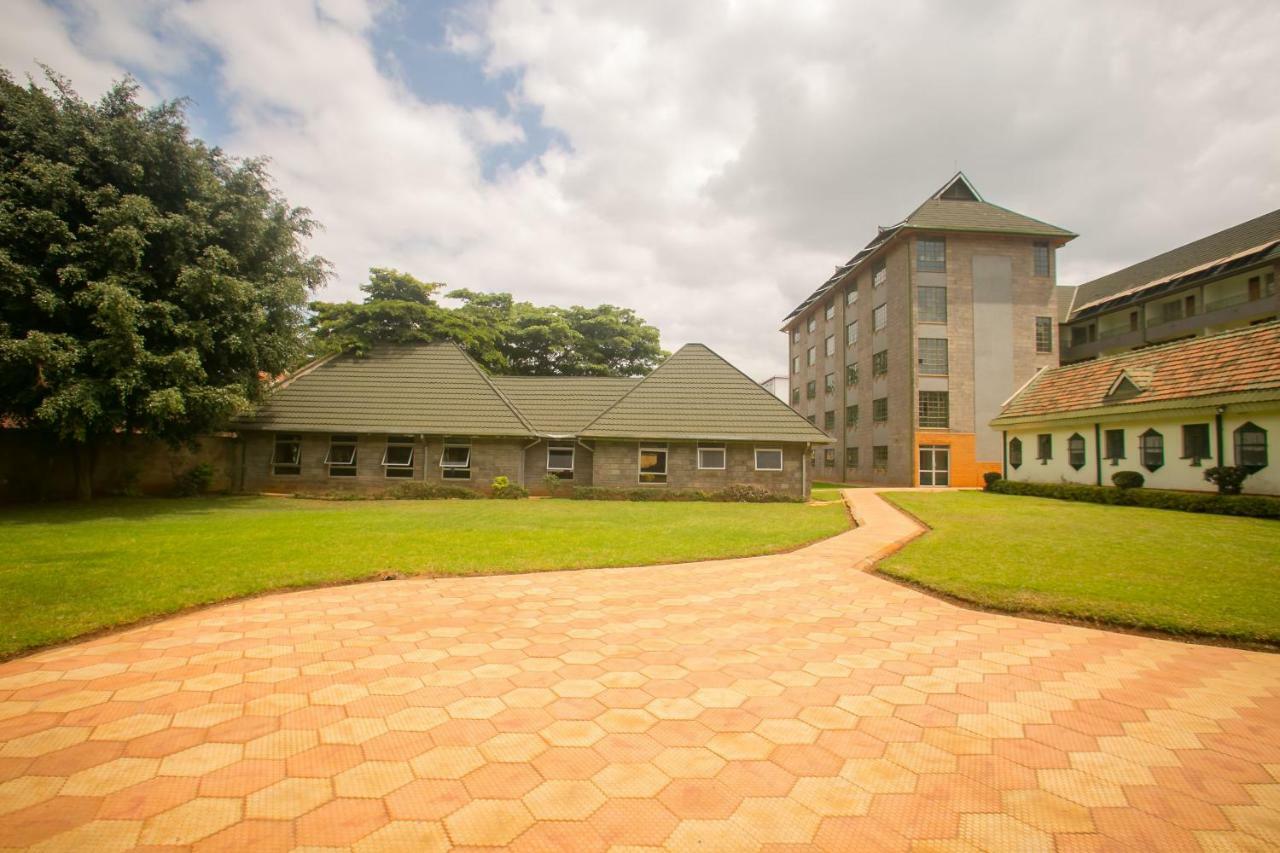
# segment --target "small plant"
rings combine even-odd
[[[983,474],[984,486],[984,491],[991,491],[994,484],[1004,478],[998,472],[986,472]]]
[[[190,497],[199,495],[207,492],[214,478],[215,474],[213,467],[207,463],[200,463],[187,470],[177,477],[174,489],[175,497]]]
[[[555,496],[560,493],[564,484],[560,477],[557,474],[549,472],[543,478],[544,487],[548,495]]]
[[[507,476],[499,476],[494,478],[491,485],[491,490],[492,496],[496,499],[520,499],[528,497],[528,491],[522,486],[512,482]]]
[[[1113,485],[1120,489],[1129,489],[1140,488],[1144,486],[1145,479],[1141,473],[1134,471],[1120,471],[1114,473],[1111,478]]]
[[[1213,483],[1217,486],[1218,494],[1229,495],[1237,495],[1241,494],[1243,482],[1250,474],[1247,468],[1236,466],[1215,466],[1204,471],[1204,480]]]

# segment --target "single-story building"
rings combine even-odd
[[[503,476],[540,492],[549,473],[570,484],[626,488],[717,488],[746,483],[791,496],[809,495],[811,447],[831,440],[784,403],[702,344],[687,344],[644,378],[569,376],[522,377],[490,375],[455,344],[382,346],[365,355],[343,353],[320,359],[277,384],[263,405],[238,419],[236,428],[242,438],[237,485],[247,491],[375,490],[412,480],[487,489],[495,477]]]
[[[1142,473],[1148,487],[1203,491],[1217,488],[1202,477],[1206,468],[1222,465],[1246,467],[1252,474],[1244,483],[1245,493],[1280,495],[1280,467],[1270,460],[1269,439],[1280,435],[1280,322],[1273,321],[1209,336],[1193,338],[1040,371],[1005,403],[1001,412],[990,424],[1004,433],[1004,477],[1029,482],[1110,485],[1113,472],[1127,469]]]

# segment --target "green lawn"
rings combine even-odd
[[[856,486],[849,484],[820,481],[816,481],[812,484],[811,491],[811,499],[817,501],[832,501],[841,500],[840,490],[847,488],[858,488]]]
[[[522,501],[372,501],[330,502],[258,497],[222,497],[185,500],[127,499],[38,507],[8,508],[0,512],[0,657],[104,628],[197,605],[269,590],[366,578],[383,572],[459,575],[661,563],[777,552],[838,533],[849,524],[842,507],[795,504],[647,503],[552,500]]]
[[[1280,522],[971,492],[915,493],[893,492],[882,496],[926,522],[933,530],[878,565],[880,571],[993,609],[1056,615],[1179,634],[1207,635],[1266,644],[1280,644]]]

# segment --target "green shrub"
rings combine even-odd
[[[1003,494],[1033,496],[1112,505],[1131,506],[1192,512],[1280,519],[1280,498],[1250,495],[1224,495],[1209,493],[1196,493],[1146,489],[1115,488],[1076,484],[1029,483],[1002,480],[993,484],[990,491]]]
[[[984,491],[991,491],[994,484],[1003,478],[1001,474],[994,472],[986,472],[983,474],[984,486]]]
[[[1214,483],[1217,487],[1219,494],[1226,495],[1237,495],[1241,493],[1244,480],[1250,475],[1250,471],[1244,467],[1232,466],[1215,466],[1204,471],[1204,479],[1208,482]]]
[[[374,499],[407,500],[423,500],[452,499],[473,500],[483,498],[480,493],[470,488],[462,486],[421,482],[405,482],[370,497]]]
[[[736,484],[712,491],[693,489],[637,488],[618,488],[594,486],[574,486],[571,497],[576,500],[683,502],[707,501],[764,503],[769,502],[804,502],[801,498],[773,492],[758,486],[743,484]]]
[[[557,474],[549,472],[543,478],[544,487],[549,495],[555,496],[560,493],[565,483]]]
[[[190,497],[199,495],[207,492],[214,478],[215,474],[213,467],[208,463],[200,463],[188,469],[176,478],[174,493],[176,497]]]
[[[505,476],[499,476],[494,478],[491,485],[491,493],[493,498],[498,499],[521,499],[529,497],[527,489],[516,483],[511,482],[509,478]]]
[[[1111,478],[1112,482],[1117,488],[1126,489],[1142,488],[1146,480],[1141,473],[1134,471],[1118,471],[1113,474]]]

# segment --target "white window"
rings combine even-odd
[[[887,273],[885,261],[881,260],[873,264],[872,273],[872,286],[877,288],[883,285],[887,279]]]
[[[813,347],[809,347],[807,351],[807,365],[814,365],[816,362],[816,349]]]
[[[794,356],[792,360],[792,373],[800,373],[800,356]]]
[[[274,475],[301,475],[300,457],[301,436],[296,434],[277,434],[275,438],[271,463]]]
[[[666,446],[662,447],[641,447],[639,451],[639,483],[667,483],[667,464],[668,452]]]
[[[884,329],[887,325],[887,304],[883,304],[874,308],[873,313],[873,331],[879,331]]]
[[[704,470],[725,470],[726,451],[724,445],[698,445],[698,468]]]
[[[357,472],[357,436],[351,434],[331,435],[330,445],[324,461],[328,467],[329,477],[355,477]]]
[[[446,479],[470,479],[471,474],[470,467],[470,456],[471,450],[470,445],[457,443],[446,443],[443,449],[439,464],[442,469],[442,476]]]
[[[755,448],[755,470],[762,471],[781,471],[783,468],[783,451],[779,448]]]
[[[824,317],[826,320],[830,320],[834,318],[835,310],[835,303],[833,299],[827,303],[824,310]]]
[[[798,326],[792,331],[792,342],[798,344],[801,336]]]
[[[548,472],[556,474],[562,480],[573,479],[575,456],[575,447],[571,444],[550,444],[547,449],[547,458],[546,467]]]
[[[830,356],[834,355],[836,347],[835,346],[835,336],[828,336],[825,338],[824,351],[826,356]]]
[[[413,436],[398,436],[394,435],[387,438],[387,443],[381,463],[384,468],[384,475],[388,478],[412,478],[413,474],[414,446]]]
[[[812,315],[808,318],[807,325],[807,331],[812,334],[816,328],[816,315]]]

